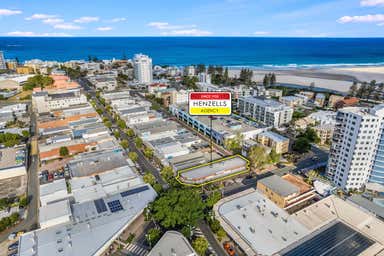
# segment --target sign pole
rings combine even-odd
[[[213,151],[213,132],[212,134],[213,129],[212,128],[213,116],[210,116],[210,149],[211,147],[210,158],[211,165],[212,167],[213,155],[212,157]]]

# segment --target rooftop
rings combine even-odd
[[[188,241],[181,233],[174,231],[167,231],[156,244],[153,248],[148,255],[149,256],[166,256],[170,255],[181,256],[197,256],[197,254],[192,247]]]
[[[219,214],[221,223],[231,237],[241,244],[247,255],[272,255],[296,241],[304,237],[309,234],[308,228],[301,224],[286,212],[278,207],[271,201],[254,189],[250,189],[240,194],[235,195],[221,200],[215,207],[215,211]]]
[[[18,147],[6,148],[0,149],[0,171],[3,170],[10,168],[21,166],[23,166],[25,163],[26,150],[24,146],[20,147]]]
[[[239,98],[247,102],[248,102],[262,106],[266,108],[272,108],[278,110],[280,110],[289,108],[291,108],[275,100],[267,99],[259,97],[256,97],[251,96],[247,97],[241,97]]]
[[[59,255],[68,256],[85,256],[100,255],[119,235],[142,211],[156,196],[155,191],[149,186],[145,184],[145,189],[132,188],[126,191],[80,203],[72,203],[70,209],[71,218],[67,221],[63,220],[68,212],[59,210],[54,217],[57,221],[46,228],[36,230],[26,233],[20,237],[19,252],[19,256],[30,256],[34,255],[45,256]],[[62,219],[59,213],[62,213]]]
[[[68,163],[68,167],[72,176],[72,177],[76,177],[89,176],[101,172],[114,169],[120,167],[127,165],[127,158],[124,156],[122,151],[116,149],[114,150],[95,151],[93,152],[80,154]]]
[[[261,133],[260,136],[264,136],[269,138],[274,141],[279,142],[284,142],[289,140],[289,139],[277,133],[270,131],[265,131]]]
[[[270,176],[262,179],[258,181],[260,183],[264,185],[271,190],[276,193],[283,197],[285,197],[289,196],[293,194],[298,194],[300,191],[298,187],[294,185],[282,178],[276,175],[272,175]]]
[[[212,163],[208,163],[203,165],[196,166],[185,170],[181,170],[179,175],[181,179],[185,182],[190,183],[198,183],[198,184],[209,181],[215,179],[244,171],[247,169],[248,162],[243,158],[239,156],[235,156],[233,157],[229,157],[214,161]]]

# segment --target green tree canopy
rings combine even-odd
[[[150,206],[153,218],[165,228],[169,229],[172,228],[179,228],[190,225],[191,226],[195,226],[198,220],[204,219],[204,210],[205,206],[202,200],[200,195],[197,191],[190,189],[177,189],[173,188],[166,191],[157,198]]]
[[[60,156],[65,157],[69,155],[69,151],[67,147],[63,146],[61,148],[60,146],[59,152]]]
[[[203,237],[197,237],[194,241],[193,239],[192,245],[197,254],[201,256],[205,255],[205,253],[208,248],[208,244],[207,240]]]
[[[130,152],[129,151],[128,156],[133,162],[136,162],[138,159],[138,154],[135,152]]]
[[[23,86],[23,90],[33,90],[33,88],[44,88],[48,86],[53,84],[54,81],[53,80],[51,77],[42,75],[36,75],[34,76],[29,78]]]
[[[252,167],[256,169],[260,169],[261,168],[267,163],[268,163],[269,157],[264,147],[259,145],[255,145],[250,148],[247,155]]]
[[[160,229],[156,228],[152,228],[150,229],[149,229],[146,235],[146,239],[148,243],[152,247],[154,246],[161,237],[162,233]]]
[[[224,147],[229,150],[233,152],[234,154],[238,154],[241,153],[242,148],[243,136],[243,135],[239,133],[238,132],[234,138],[229,138],[224,141]]]
[[[210,194],[206,200],[206,205],[208,208],[212,208],[222,197],[221,193],[218,191],[214,191],[214,192]]]
[[[156,185],[156,179],[154,175],[152,173],[148,172],[144,174],[143,178],[144,182],[150,184],[152,187],[155,183]]]
[[[137,137],[135,139],[135,143],[136,147],[141,148],[143,146],[143,142],[141,138]]]
[[[304,153],[309,151],[311,147],[310,142],[306,137],[300,137],[294,142],[293,146],[293,150],[294,150],[300,153]]]
[[[122,140],[120,144],[124,149],[127,149],[129,146],[129,144],[127,140]]]

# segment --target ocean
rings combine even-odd
[[[249,37],[63,37],[59,38],[35,37],[0,37],[0,51],[4,51],[5,59],[17,58],[22,61],[33,59],[66,61],[71,60],[87,60],[89,55],[102,59],[122,58],[124,56],[131,58],[136,53],[142,53],[151,56],[154,64],[163,65],[172,65],[181,66],[198,63],[238,67],[281,68],[294,68],[301,67],[306,68],[330,66],[375,65],[384,65],[384,38],[271,38]]]

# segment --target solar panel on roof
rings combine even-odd
[[[144,186],[140,187],[127,191],[121,193],[121,196],[124,197],[135,194],[145,191],[149,189],[148,186]]]
[[[107,211],[107,209],[105,203],[103,199],[96,199],[98,200],[94,200],[94,202],[96,209],[98,213],[99,214],[103,212]]]
[[[119,200],[115,200],[107,203],[109,208],[112,213],[122,210],[123,210],[123,208],[120,201]]]
[[[356,256],[372,245],[374,242],[360,233],[354,230],[348,226],[341,222],[337,222],[330,227],[306,241],[298,245],[298,246],[287,252],[282,254],[284,256],[341,256],[347,255],[350,256]]]

